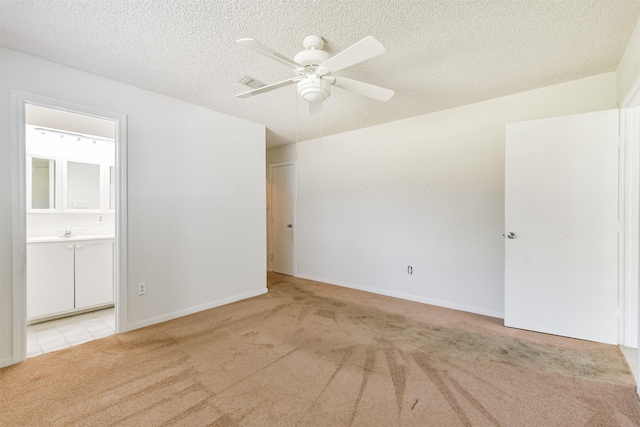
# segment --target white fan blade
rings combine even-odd
[[[383,53],[386,51],[381,43],[371,36],[368,36],[346,49],[325,61],[321,64],[316,71],[317,74],[322,76],[330,72],[335,72],[359,63],[365,61]]]
[[[343,77],[334,77],[335,79],[333,85],[341,88],[347,90],[384,102],[389,100],[394,95],[394,91],[389,89],[384,88],[370,84],[355,80]]]
[[[323,109],[323,105],[322,101],[316,101],[314,102],[309,102],[309,114],[312,116],[318,115],[322,114]]]
[[[241,98],[245,98],[256,95],[261,94],[273,90],[293,84],[302,79],[302,77],[295,77],[290,79],[269,85],[264,86],[260,88],[241,93],[236,95],[236,97]]]
[[[282,55],[259,42],[251,38],[245,38],[243,39],[237,40],[237,44],[246,47],[283,64],[291,67],[295,69],[300,68],[305,68],[302,65]]]

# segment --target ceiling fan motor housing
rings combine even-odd
[[[298,94],[307,102],[313,102],[322,101],[329,97],[331,90],[331,85],[329,80],[313,75],[307,77],[299,82],[297,85]]]
[[[324,41],[321,36],[312,35],[305,37],[303,44],[305,50],[300,52],[294,57],[294,61],[308,69],[313,67],[313,69],[331,57],[332,56],[321,48],[324,46]]]

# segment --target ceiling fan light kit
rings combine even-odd
[[[331,86],[329,79],[315,76],[311,76],[298,82],[297,89],[299,96],[308,102],[313,102],[324,101],[330,94],[331,90]]]
[[[394,92],[388,89],[344,77],[333,76],[333,73],[362,62],[384,53],[385,49],[379,41],[372,37],[368,36],[334,56],[323,50],[324,44],[324,39],[317,35],[309,35],[303,41],[304,50],[300,52],[291,60],[257,41],[249,38],[237,40],[237,43],[292,68],[296,77],[235,95],[240,98],[244,98],[260,94],[296,83],[298,95],[309,103],[310,114],[319,114],[322,110],[322,102],[330,96],[332,85],[381,101],[387,101],[393,96]]]

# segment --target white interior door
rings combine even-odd
[[[292,164],[272,167],[272,193],[271,191],[272,202],[272,271],[293,276],[293,211],[294,189],[294,168]]]
[[[510,124],[506,127],[505,246],[505,326],[613,344],[618,342],[617,274],[618,270],[618,110],[605,111]]]

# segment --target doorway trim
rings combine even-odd
[[[127,173],[127,115],[15,89],[12,92],[12,161],[15,166],[12,172],[13,187],[12,202],[13,228],[12,245],[12,266],[13,270],[12,305],[13,363],[17,363],[26,359],[26,325],[27,321],[26,298],[26,174],[25,103],[113,121],[116,127],[115,134],[116,205],[115,218],[114,290],[116,319],[116,333],[126,332],[128,323],[127,318]]]
[[[293,174],[294,178],[293,183],[293,198],[292,202],[293,206],[293,270],[293,277],[297,277],[297,195],[297,169],[296,160],[288,161],[269,164],[269,184],[270,188],[269,195],[268,235],[268,271],[272,271],[273,241],[273,229],[272,225],[273,221],[273,169],[278,167],[289,166],[293,166]]]
[[[640,292],[637,287],[640,280],[640,262],[637,256],[640,252],[638,234],[633,235],[640,229],[640,207],[636,205],[637,199],[628,200],[628,195],[634,193],[634,198],[640,190],[640,183],[638,179],[640,175],[640,159],[638,155],[638,147],[640,143],[640,92],[640,75],[634,82],[620,103],[620,115],[621,119],[620,126],[621,144],[625,150],[624,159],[626,168],[623,182],[625,210],[623,226],[625,245],[625,250],[634,247],[624,253],[625,262],[622,277],[625,286],[620,290],[624,293],[623,311],[625,326],[625,338],[631,338],[632,329],[627,327],[631,321],[630,314],[632,305],[631,298],[634,298],[635,314],[637,321],[637,326],[635,333],[636,343],[640,345],[640,315],[638,311],[640,304]],[[640,395],[640,381],[635,391]],[[637,358],[638,367],[640,365],[640,351]],[[635,299],[633,293],[635,289]]]

